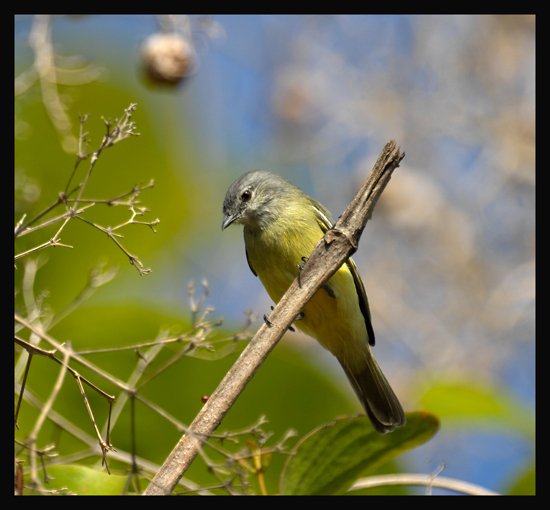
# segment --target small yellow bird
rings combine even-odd
[[[326,208],[285,179],[268,171],[256,170],[241,175],[230,187],[224,199],[222,231],[234,222],[243,224],[247,260],[253,274],[258,276],[273,301],[278,302],[299,273],[303,257],[308,257],[316,244],[333,225],[330,213]],[[295,323],[300,330],[313,337],[325,348],[337,357],[374,427],[379,433],[384,434],[406,423],[402,407],[372,354],[371,348],[374,344],[374,335],[367,295],[355,264],[351,257],[310,300]]]

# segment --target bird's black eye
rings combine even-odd
[[[250,190],[246,190],[242,193],[241,198],[242,202],[246,202],[250,200],[252,196],[252,194]]]

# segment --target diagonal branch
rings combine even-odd
[[[357,249],[359,239],[377,201],[389,180],[394,169],[398,167],[404,156],[393,140],[385,146],[367,180],[353,201],[336,224],[315,247],[299,276],[292,284],[270,315],[270,325],[263,324],[256,335],[244,350],[173,450],[144,493],[146,495],[169,495],[198,453],[268,355],[282,337],[298,314],[317,291]]]

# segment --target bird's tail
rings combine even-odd
[[[352,386],[374,427],[381,434],[385,434],[406,423],[406,419],[400,403],[369,349],[364,356],[366,362],[361,369],[353,368],[343,359],[339,360]]]

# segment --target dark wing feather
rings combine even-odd
[[[249,267],[252,272],[256,277],[258,276],[251,263],[248,254],[248,252],[245,247],[246,256]]]
[[[375,344],[375,338],[374,331],[372,326],[370,309],[367,295],[356,265],[352,258],[349,258],[346,263],[352,275],[357,292],[360,309],[364,318],[367,331],[369,344],[373,347]],[[312,205],[315,210],[316,216],[321,229],[324,233],[333,227],[329,211],[323,206],[314,200],[310,198]]]

